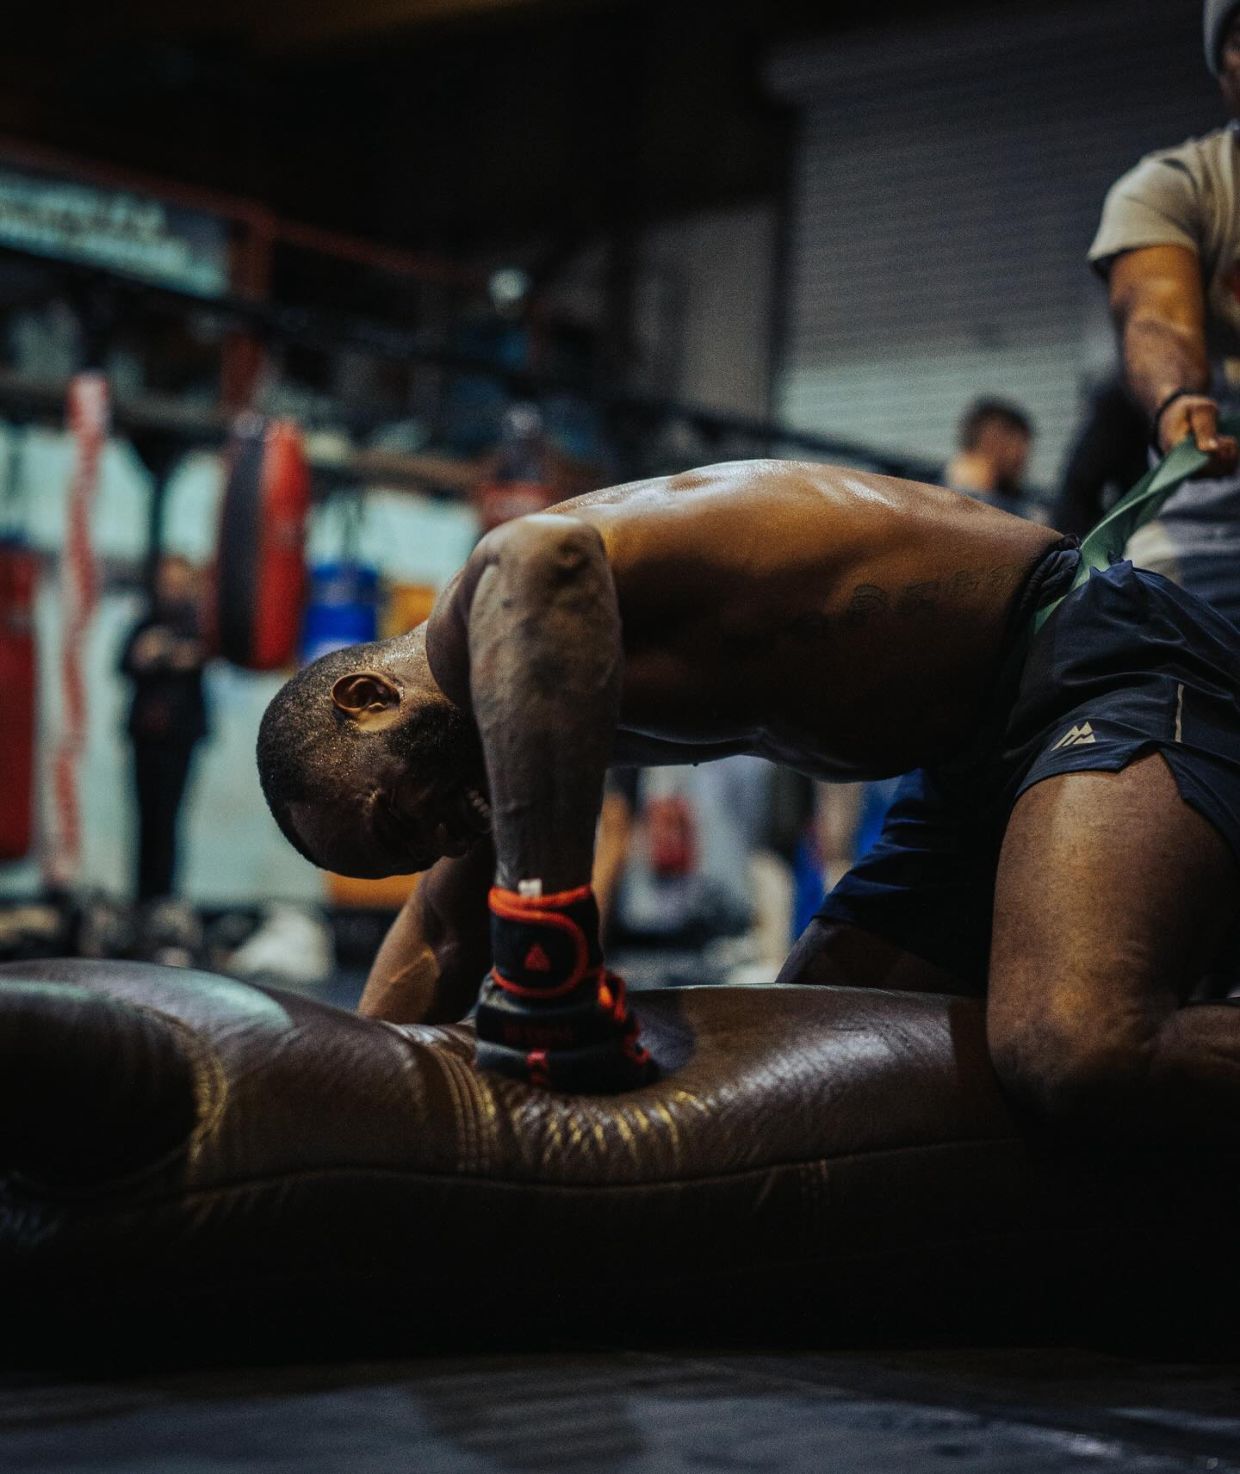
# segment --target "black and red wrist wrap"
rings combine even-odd
[[[494,886],[489,893],[494,982],[506,992],[521,998],[547,999],[568,995],[588,978],[598,979],[603,963],[599,934],[599,911],[591,886],[586,886],[534,898]]]
[[[477,1007],[478,1058],[481,1065],[539,1085],[576,1090],[610,1090],[630,1088],[652,1078],[652,1062],[638,1040],[638,1022],[629,1014],[623,980],[603,967],[597,903],[590,886],[532,898],[496,886],[490,893],[493,965]]]

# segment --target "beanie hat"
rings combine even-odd
[[[1219,75],[1221,54],[1224,38],[1233,15],[1240,5],[1240,0],[1205,0],[1203,18],[1205,55],[1209,69],[1215,75]]]

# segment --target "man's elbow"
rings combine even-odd
[[[578,519],[558,514],[534,514],[514,520],[496,529],[479,544],[478,550],[489,564],[541,571],[570,578],[583,569],[605,562],[604,545],[597,529]]]
[[[493,531],[474,553],[482,560],[471,580],[467,618],[470,631],[481,613],[489,630],[500,613],[509,628],[514,619],[527,621],[557,607],[594,608],[599,602],[614,603],[611,574],[603,541],[594,527],[572,518],[541,514],[522,518]]]

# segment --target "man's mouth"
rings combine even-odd
[[[471,829],[475,837],[490,832],[492,820],[492,812],[489,802],[477,788],[468,787],[461,791],[461,810],[466,826]]]
[[[380,842],[393,851],[418,863],[411,868],[423,868],[429,846],[428,837],[421,825],[405,816],[395,804],[381,800],[375,805],[379,823],[376,835]]]
[[[463,855],[479,837],[489,832],[491,827],[491,809],[485,797],[475,788],[464,788],[454,795],[434,827],[433,840],[443,854],[454,857]]]
[[[463,788],[456,793],[444,804],[435,820],[420,822],[405,815],[396,804],[383,804],[382,811],[386,828],[399,850],[425,864],[428,851],[435,856],[459,857],[465,853],[479,837],[489,832],[491,827],[491,809],[485,797],[475,788]]]

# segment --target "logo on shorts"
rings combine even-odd
[[[1052,751],[1068,747],[1095,743],[1097,739],[1090,723],[1086,722],[1080,725],[1075,725],[1052,747]]]

